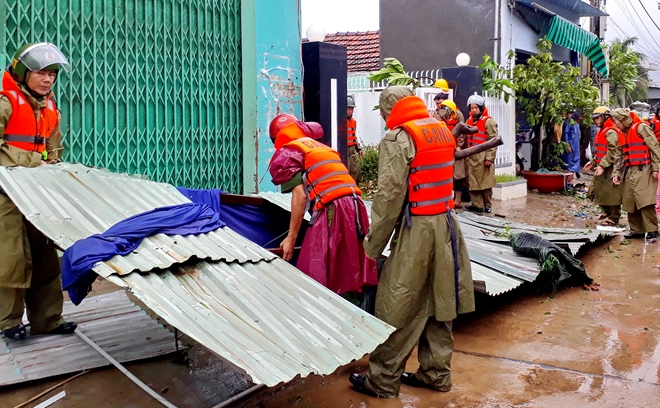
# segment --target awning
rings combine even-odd
[[[607,16],[608,14],[601,10],[597,8],[590,5],[582,0],[543,0],[547,3],[553,4],[557,6],[561,7],[581,17],[594,17]]]
[[[608,63],[599,39],[596,35],[561,17],[549,10],[533,2],[525,1],[516,1],[516,7],[522,19],[536,32],[542,35],[546,35],[549,40],[558,45],[580,53],[588,58],[592,62],[595,69],[603,75],[607,77],[609,73]]]

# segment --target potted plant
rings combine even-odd
[[[565,164],[561,157],[567,150],[570,145],[566,142],[561,141],[548,145],[547,151],[541,164],[541,168],[535,172],[533,171],[522,171],[521,174],[527,181],[528,188],[543,193],[562,192],[565,188],[567,183],[571,182],[573,174],[562,169]]]
[[[531,56],[523,63],[516,64],[512,69],[510,63],[502,67],[486,58],[481,66],[484,71],[484,90],[490,93],[503,94],[513,91],[518,106],[533,130],[532,145],[531,171],[523,171],[522,175],[527,179],[528,188],[544,192],[562,191],[567,183],[571,181],[572,173],[565,173],[561,169],[565,164],[560,157],[566,150],[568,143],[562,142],[556,138],[555,126],[563,122],[568,105],[574,110],[590,112],[596,107],[598,99],[598,89],[594,87],[589,77],[581,78],[579,68],[555,62],[551,51],[552,43],[545,37],[537,41],[538,54]],[[509,51],[508,55],[509,61],[516,56],[515,52]],[[589,115],[585,115],[585,120],[590,120]]]
[[[527,182],[525,178],[518,176],[507,175],[501,174],[503,175],[496,175],[496,184],[493,190],[493,199],[503,201],[518,198],[526,197],[527,193]]]

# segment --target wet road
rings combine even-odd
[[[483,407],[660,407],[660,244],[635,241],[621,245],[621,235],[594,247],[581,257],[589,273],[601,286],[600,292],[586,291],[581,288],[566,288],[550,296],[538,294],[525,287],[495,299],[480,297],[477,312],[462,317],[455,326],[455,351],[452,361],[452,391],[445,393],[403,386],[399,399],[385,400],[364,396],[351,390],[347,378],[353,372],[365,373],[367,358],[340,369],[333,375],[324,378],[313,376],[290,383],[281,389],[267,390],[241,405],[248,407],[380,407],[384,408]],[[496,204],[494,210],[512,220],[550,226],[581,227],[595,224],[594,220],[576,217],[576,213],[588,212],[592,217],[596,212],[588,202],[563,196],[532,195],[525,199]],[[418,368],[414,353],[407,365],[408,372]]]

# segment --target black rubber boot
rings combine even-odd
[[[3,331],[4,336],[10,339],[15,340],[22,340],[26,338],[27,336],[27,332],[25,327],[22,323],[18,325],[13,327],[9,329]]]
[[[54,329],[44,334],[49,335],[60,335],[73,334],[77,327],[77,324],[73,322],[65,322]]]

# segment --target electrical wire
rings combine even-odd
[[[652,17],[641,0],[639,0],[640,3],[642,7],[651,21],[660,32],[660,26],[658,26],[658,25]]]
[[[621,1],[615,0],[614,1],[620,9],[632,27],[638,27],[643,20],[633,5],[631,5],[632,9],[637,17],[637,24],[632,13],[628,7],[626,0]],[[647,47],[644,53],[648,57],[652,58],[655,60],[660,60],[660,54],[656,51],[656,47],[654,47],[643,32],[637,29],[638,39]],[[648,29],[645,24],[641,24],[649,35],[658,48],[660,48],[660,44],[655,39]]]

